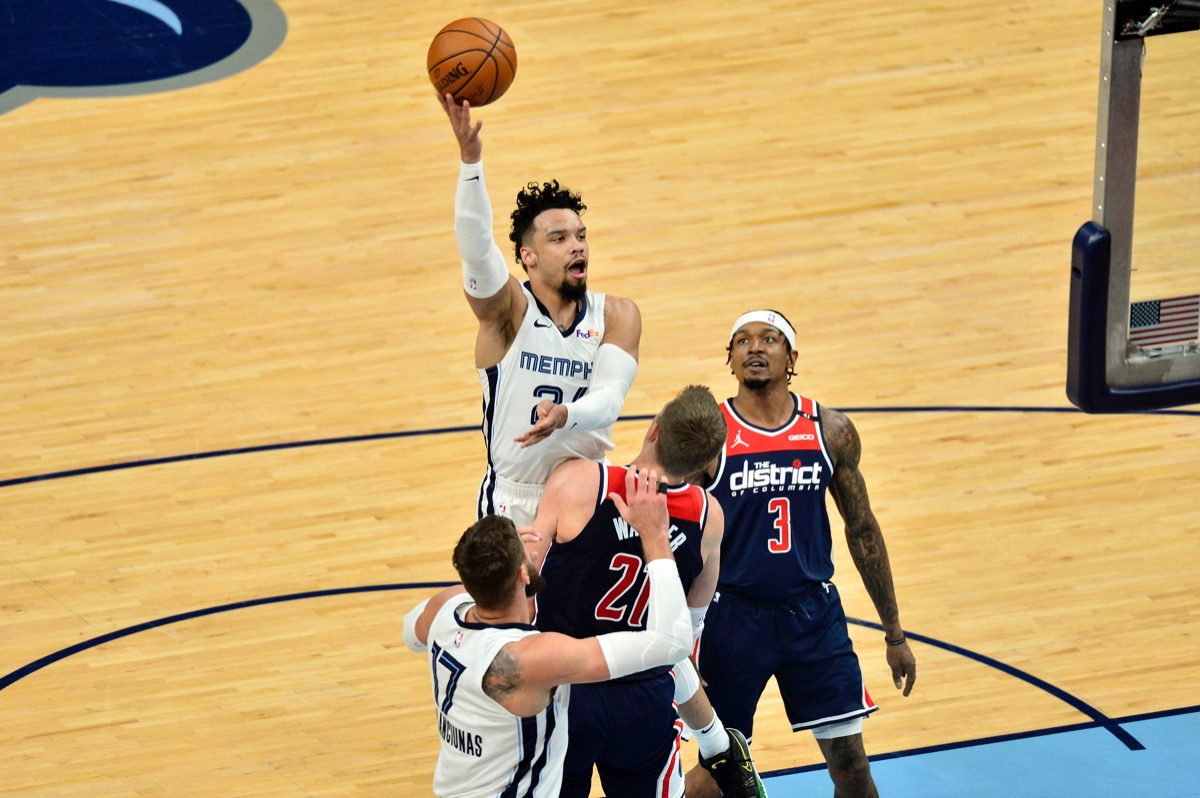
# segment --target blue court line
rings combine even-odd
[[[405,589],[442,588],[457,584],[454,582],[421,582],[415,583],[378,585],[310,591],[236,602],[173,615],[111,632],[96,638],[78,643],[41,658],[0,678],[0,691],[23,678],[65,658],[109,642],[141,632],[179,622],[224,612],[296,600],[357,593],[363,593]]]
[[[1039,679],[989,657],[906,630],[906,635],[912,639],[957,653],[1001,670],[1047,690],[1093,717],[1094,721],[891,752],[870,757],[875,764],[895,759],[915,763],[918,771],[923,767],[920,757],[957,751],[984,750],[991,744],[1014,743],[1035,738],[1076,733],[1102,728],[1118,737],[1129,748],[1135,750],[1145,748],[1116,724],[1142,722],[1188,715],[1200,710],[1200,706],[1157,711],[1115,719],[1108,718],[1061,690]],[[297,600],[350,594],[413,589],[438,589],[455,584],[450,582],[413,582],[315,590],[242,601],[181,613],[114,631],[68,647],[41,658],[0,678],[0,691],[25,677],[68,657],[112,641],[171,624],[224,612]],[[825,770],[825,763],[763,772],[763,776],[769,780]],[[933,769],[944,769],[943,779],[953,779],[955,767],[943,763]],[[882,631],[882,625],[848,617],[849,622]],[[993,767],[996,754],[986,754],[982,767]],[[1000,790],[979,795],[984,798],[1010,793]],[[895,780],[903,779],[906,770],[887,775]],[[1172,796],[1193,795],[1175,791]],[[1015,773],[1024,765],[1014,763]],[[782,784],[773,784],[772,789],[786,786]],[[1025,762],[1017,751],[1017,759]],[[1160,739],[1157,748],[1163,747]],[[808,794],[806,787],[801,794]]]
[[[0,678],[0,691],[27,676],[66,658],[106,643],[142,632],[175,623],[229,611],[297,600],[358,593],[427,588],[444,588],[455,582],[420,582],[376,585],[308,591],[237,602],[182,613],[120,629],[73,645],[38,659]],[[990,657],[907,630],[905,635],[914,640],[955,653],[999,670],[1040,688],[1092,718],[1092,722],[1063,727],[1057,730],[1072,730],[1095,727],[1103,728],[1119,739],[1131,750],[1141,750],[1145,747],[1115,721],[1085,702],[1041,679]],[[883,631],[881,624],[849,617],[847,622]],[[973,741],[952,746],[974,745],[982,743]],[[1012,740],[1031,735],[1018,733]],[[919,749],[919,753],[941,749]],[[799,769],[785,773],[803,771]]]
[[[969,748],[1098,728],[1100,724],[1093,722],[1082,722],[1039,729],[907,749],[880,754],[870,754],[871,763]],[[1126,724],[1185,715],[1200,712],[1200,705],[1192,706],[1119,717],[1111,720],[1115,723]],[[809,772],[824,771],[828,768],[825,762],[761,772],[763,776],[781,776]],[[1141,747],[1133,750],[1145,750]]]
[[[1122,718],[1147,742],[1146,750],[1130,751],[1111,744],[1112,738],[1093,726],[1067,726],[968,742],[871,756],[872,771],[881,794],[922,798],[1041,798],[1051,795],[1078,795],[1093,798],[1200,798],[1200,706]],[[762,772],[771,796],[786,798],[828,794],[830,783],[824,762],[814,766]]]
[[[188,454],[88,467],[36,475],[0,480],[0,488],[24,484],[114,471],[245,454],[330,445],[473,431],[479,431],[479,425],[469,426],[437,428],[300,441],[246,447]]]
[[[1092,724],[1084,724],[1102,727],[1116,737],[1130,750],[1144,750],[1144,746],[1115,721],[1089,704],[1058,687],[1040,678],[988,656],[967,650],[958,646],[905,630],[905,637],[948,651],[989,666],[1032,685],[1063,701],[1092,719]],[[883,631],[883,626],[877,623],[848,617],[847,622]]]
[[[228,449],[101,465],[0,480],[0,488],[107,472],[246,454],[330,445],[365,442],[443,434],[479,431],[479,425],[470,425],[298,441]],[[952,412],[1021,413],[1083,413],[1074,407],[1012,407],[979,405],[981,406],[926,406],[858,407],[839,408],[841,413],[923,413]],[[1135,412],[1129,415],[1157,415],[1200,416],[1200,410],[1152,410]],[[654,414],[620,416],[619,422],[646,420],[654,419]]]

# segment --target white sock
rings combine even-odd
[[[707,759],[711,758],[728,750],[731,744],[729,736],[719,717],[714,713],[713,720],[703,729],[694,731],[702,755]]]

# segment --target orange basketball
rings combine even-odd
[[[512,83],[517,65],[516,50],[510,38],[497,24],[484,19],[472,17],[457,20],[445,26],[434,38],[428,51],[427,66],[430,79],[439,94],[451,93],[457,102],[467,100],[474,107],[487,105],[502,96]]]

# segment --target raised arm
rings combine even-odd
[[[524,296],[517,280],[509,273],[506,260],[493,237],[493,214],[484,179],[482,161],[481,121],[472,122],[469,102],[455,103],[450,95],[439,95],[439,100],[449,119],[460,148],[461,163],[455,198],[455,232],[462,261],[463,285],[468,303],[481,325],[476,354],[477,366],[486,367],[499,361],[515,336],[516,322],[525,311]]]
[[[523,448],[538,443],[559,428],[590,430],[604,429],[616,421],[623,407],[624,401],[637,372],[641,330],[640,310],[632,300],[609,296],[605,306],[605,334],[598,351],[586,395],[574,401],[559,405],[545,399],[537,406],[538,422],[524,434],[516,438]]]
[[[639,533],[647,565],[647,575],[650,582],[648,613],[645,630],[614,633],[591,638],[577,639],[554,633],[531,635],[504,646],[483,678],[486,693],[516,715],[529,715],[546,706],[551,689],[560,684],[600,681],[634,673],[656,666],[673,664],[687,655],[691,648],[691,632],[685,597],[670,548],[665,495],[657,493],[658,474],[653,471],[637,473],[630,469],[626,477],[627,503],[618,496],[612,496],[623,518]]]
[[[856,429],[844,414],[828,408],[821,408],[822,430],[834,461],[834,469],[830,490],[844,522],[849,552],[879,615],[887,643],[887,658],[897,688],[903,687],[906,696],[910,693],[915,680],[916,660],[904,638],[887,550],[878,522],[871,509],[864,478],[860,470],[861,442]]]

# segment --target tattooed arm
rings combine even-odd
[[[887,641],[901,640],[905,635],[899,619],[899,613],[887,550],[879,525],[871,509],[863,475],[859,469],[861,442],[855,427],[843,413],[822,407],[821,420],[822,430],[834,462],[834,469],[830,490],[844,522],[849,551],[879,615]],[[915,680],[916,660],[907,643],[887,646],[887,658],[897,689],[901,688],[903,679],[904,695],[909,695]]]

